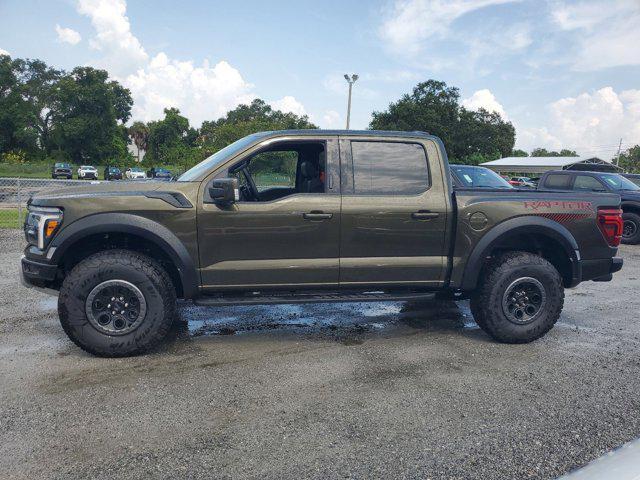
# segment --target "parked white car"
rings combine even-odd
[[[146,179],[147,177],[146,172],[141,168],[137,167],[133,167],[131,168],[127,168],[125,172],[125,177],[128,179]]]
[[[98,172],[96,168],[97,167],[84,165],[78,168],[77,173],[78,179],[84,180],[85,179],[94,180],[98,180]]]

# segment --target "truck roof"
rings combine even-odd
[[[432,139],[437,137],[426,132],[418,131],[394,131],[372,130],[345,130],[313,129],[302,129],[294,130],[281,130],[260,132],[258,135],[265,137],[271,137],[291,135],[299,136],[303,136],[307,135],[312,136],[322,135],[351,136],[393,137],[404,137],[427,138]]]

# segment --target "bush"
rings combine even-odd
[[[25,152],[20,150],[15,150],[0,154],[0,158],[1,162],[11,164],[23,164],[27,162],[27,158]]]

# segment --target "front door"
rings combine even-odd
[[[440,167],[443,160],[438,157],[438,150],[432,141],[411,139],[378,139],[352,137],[340,140],[343,165],[340,285],[345,288],[367,286],[384,288],[409,286],[430,288],[442,286],[446,272],[447,250],[445,239],[448,211],[446,182]]]
[[[339,178],[339,151],[337,138],[306,138],[300,139],[290,138],[276,141],[270,140],[258,146],[227,168],[205,181],[198,219],[198,229],[202,283],[205,290],[230,290],[299,288],[336,287],[339,281],[339,236],[341,204]],[[240,200],[227,208],[206,201],[206,190],[213,178],[234,177],[238,179],[240,186]]]

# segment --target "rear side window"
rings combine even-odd
[[[426,156],[424,148],[420,144],[408,143],[382,142],[367,142],[351,141],[354,173],[354,190],[357,195],[416,195],[426,191],[430,183]]]
[[[573,187],[574,190],[591,191],[606,191],[605,187],[595,178],[591,176],[585,175],[578,175],[575,179]]]
[[[571,175],[551,174],[546,177],[545,183],[545,187],[552,189],[569,189],[570,182],[571,178]]]

